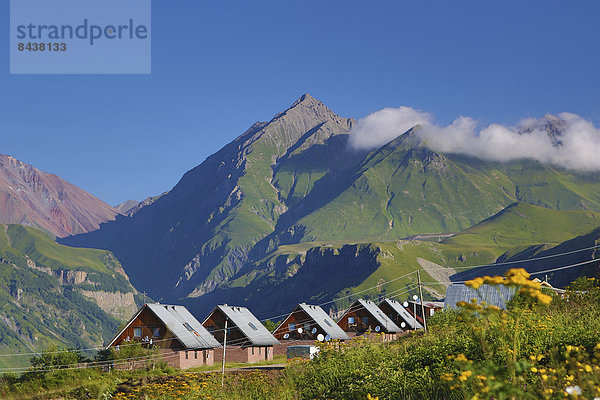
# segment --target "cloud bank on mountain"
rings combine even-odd
[[[473,118],[461,116],[454,120],[452,124],[444,126],[435,123],[433,114],[409,107],[385,108],[360,119],[350,133],[350,144],[356,149],[373,149],[383,145],[415,126],[421,125],[414,133],[421,139],[423,144],[438,152],[465,154],[492,161],[505,162],[520,159],[532,159],[545,163],[574,170],[587,171],[600,171],[600,129],[579,115],[568,113],[562,113],[557,116],[547,115],[538,119],[531,118],[520,121],[516,126],[493,124],[481,127]]]

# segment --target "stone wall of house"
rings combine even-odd
[[[263,361],[273,360],[273,346],[238,347],[234,346],[227,346],[226,353],[226,362],[245,363],[253,363]],[[214,363],[222,363],[223,349],[215,349]]]

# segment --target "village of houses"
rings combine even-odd
[[[317,351],[316,342],[335,341],[347,341],[358,336],[364,336],[373,340],[390,341],[411,330],[423,329],[427,318],[443,308],[444,302],[406,302],[402,304],[392,299],[384,299],[378,304],[370,300],[358,299],[343,314],[337,322],[318,305],[298,304],[272,333],[258,320],[248,308],[224,304],[216,306],[202,323],[183,306],[156,303],[146,304],[133,316],[107,345],[107,349],[118,351],[123,346],[137,343],[158,349],[163,360],[170,366],[180,369],[214,365],[222,362],[225,354],[226,362],[253,363],[272,360],[275,355],[285,355],[289,358],[311,358]],[[143,361],[134,361],[119,365],[120,368],[136,368],[144,366]]]
[[[426,329],[428,319],[446,308],[455,308],[457,303],[474,299],[504,308],[514,293],[507,289],[500,290],[485,284],[476,291],[462,284],[453,284],[448,286],[445,301],[420,301],[416,295],[412,301],[399,302],[391,298],[384,298],[377,302],[358,298],[336,321],[319,306],[302,303],[293,308],[274,331],[270,332],[254,315],[248,308],[239,306],[217,305],[201,323],[185,306],[155,303],[144,304],[105,347],[117,351],[123,346],[138,344],[158,350],[161,358],[171,367],[179,369],[207,366],[226,362],[249,363],[272,361],[274,356],[284,355],[288,358],[312,358],[318,351],[317,342],[343,342],[359,337],[380,341],[392,341],[412,330]],[[144,360],[133,360],[116,367],[127,369],[144,367]],[[556,290],[547,283],[536,279],[545,287]]]

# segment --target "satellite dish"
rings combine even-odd
[[[315,334],[317,332],[317,328],[313,328],[311,331],[312,334]]]
[[[405,328],[406,327],[406,323],[404,322],[401,323],[401,328]]]
[[[321,342],[323,342],[325,338],[323,335],[324,334],[318,334],[317,336],[317,340]]]
[[[406,301],[404,301],[403,305],[404,307],[408,307],[409,305],[410,304]]]
[[[301,327],[297,329],[297,332],[300,334],[302,334],[303,330],[303,327],[302,329]]]
[[[376,332],[380,332],[381,329],[380,326],[376,326],[375,329]]]
[[[327,341],[330,341],[331,339],[331,337],[328,333],[325,337],[326,342]]]
[[[290,333],[286,333],[283,337],[284,339],[288,339],[290,335],[288,334]]]

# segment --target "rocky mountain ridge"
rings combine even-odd
[[[101,223],[111,221],[119,214],[117,210],[83,190],[63,180],[55,175],[41,171],[34,167],[5,154],[0,154],[0,223],[28,225],[47,231],[59,237],[63,237],[88,232],[98,229]]]

